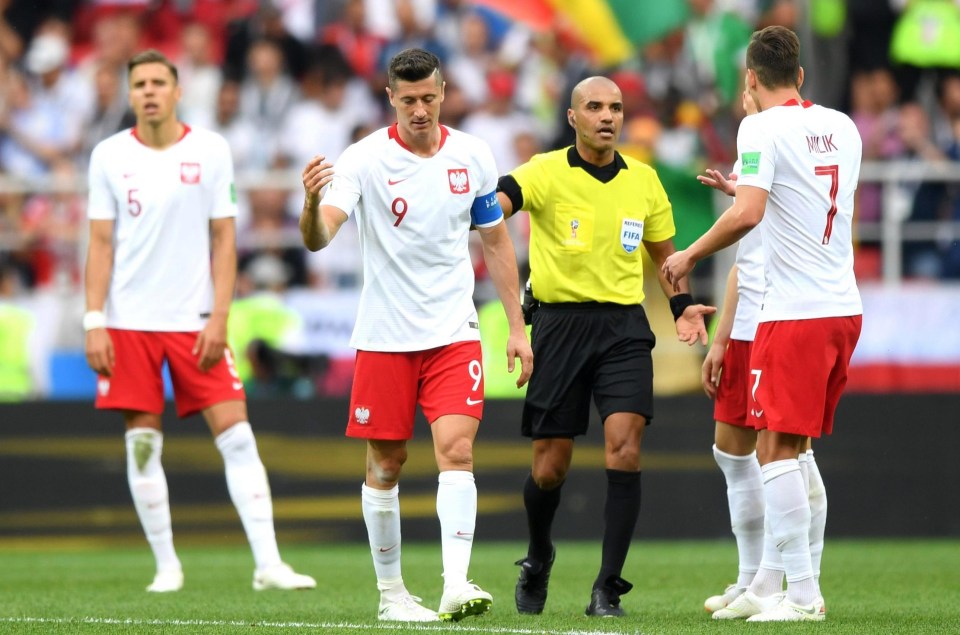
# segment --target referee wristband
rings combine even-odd
[[[669,305],[675,321],[679,319],[683,314],[686,308],[694,304],[694,301],[691,294],[687,293],[681,293],[673,296],[669,299]]]
[[[102,311],[88,311],[83,315],[82,322],[83,328],[86,332],[97,329],[106,328],[106,314]]]

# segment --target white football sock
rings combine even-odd
[[[808,497],[811,513],[811,524],[809,538],[810,551],[813,571],[816,578],[819,583],[821,561],[824,547],[824,539],[827,514],[827,497],[824,483],[815,460],[813,450],[811,449],[806,452],[809,477]]]
[[[762,474],[754,451],[745,456],[737,456],[723,452],[714,445],[713,450],[715,460],[725,476],[732,530],[737,541],[739,560],[739,574],[736,587],[747,587],[753,579],[759,568],[763,551],[764,535],[764,500]]]
[[[158,571],[170,571],[181,570],[181,565],[174,548],[167,482],[161,462],[163,439],[162,433],[151,428],[132,428],[125,433],[125,440],[127,459],[127,474],[129,486],[137,514],[154,555]]]
[[[477,490],[472,472],[457,470],[442,471],[438,476],[437,511],[441,527],[441,540],[444,582],[445,588],[465,584],[471,556],[477,509]]]
[[[766,517],[770,527],[771,535],[781,554],[787,581],[787,596],[792,601],[806,606],[811,603],[819,596],[814,579],[809,549],[810,509],[798,459],[788,459],[772,462],[762,467],[766,504]]]
[[[266,472],[260,459],[251,426],[248,422],[239,422],[217,436],[215,442],[224,460],[226,480],[230,497],[237,510],[252,550],[256,568],[260,570],[279,564],[281,560],[277,545],[273,520],[272,498]]]
[[[783,587],[784,573],[781,555],[771,534],[769,524],[765,518],[764,529],[763,554],[759,569],[748,589],[757,596],[766,597],[781,592]]]
[[[407,593],[402,580],[401,569],[401,531],[399,497],[399,487],[395,486],[389,490],[379,490],[363,484],[361,499],[362,512],[366,527],[379,589],[383,600],[396,600]]]

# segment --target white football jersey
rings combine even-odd
[[[459,341],[479,340],[478,317],[473,303],[474,273],[468,249],[470,224],[485,228],[504,221],[496,199],[497,169],[488,144],[466,133],[441,126],[441,145],[434,157],[418,157],[403,144],[395,125],[379,130],[347,148],[337,161],[335,176],[321,203],[357,215],[363,264],[363,287],[351,346],[361,350],[394,352],[424,350]]]
[[[857,315],[863,311],[853,269],[852,221],[862,153],[861,138],[852,120],[844,113],[805,102],[801,104],[794,100],[743,119],[738,134],[738,152],[741,163],[738,186],[757,186],[770,192],[761,226],[765,269],[765,286],[760,322]]]
[[[114,220],[114,259],[106,307],[107,325],[114,328],[150,331],[197,331],[202,329],[213,306],[213,287],[211,274],[210,221],[216,218],[235,217],[237,213],[230,151],[226,142],[220,135],[206,130],[186,127],[184,135],[176,144],[163,150],[150,148],[138,139],[133,128],[122,131],[100,142],[92,152],[89,169],[88,217],[92,220]]]
[[[731,334],[732,339],[744,341],[753,341],[760,318],[760,313],[764,292],[764,273],[763,246],[760,227],[756,227],[739,240],[735,261],[738,269],[737,280],[738,299]]]

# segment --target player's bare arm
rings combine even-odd
[[[692,346],[698,341],[705,345],[708,339],[703,316],[716,312],[716,307],[692,303],[685,307],[682,313],[675,321],[679,340]],[[667,298],[690,293],[686,279],[682,279],[676,287],[667,281],[661,270],[663,264],[676,250],[672,239],[656,242],[644,241],[644,246],[656,265],[658,272],[658,280],[664,293]]]
[[[233,217],[213,219],[210,223],[212,258],[212,273],[214,292],[214,304],[207,323],[198,335],[192,353],[198,356],[198,365],[204,371],[209,370],[221,360],[227,345],[227,321],[235,287],[237,262],[235,221]]]
[[[716,398],[725,352],[731,336],[738,300],[737,278],[738,272],[738,266],[733,265],[728,275],[722,308],[712,344],[708,351],[702,366],[701,380],[705,392],[710,399]]]
[[[336,234],[339,228],[347,217],[343,211],[330,206],[320,207],[320,193],[325,186],[333,180],[333,165],[326,161],[324,155],[316,155],[308,163],[302,172],[302,181],[305,193],[304,202],[299,225],[304,244],[310,251],[317,251],[327,246]]]
[[[735,203],[727,209],[707,232],[686,249],[672,254],[661,264],[661,273],[678,293],[684,278],[690,273],[697,262],[737,242],[762,220],[769,192],[761,188],[752,186],[737,186]]]
[[[85,273],[86,310],[88,315],[99,313],[98,319],[105,321],[103,314],[111,276],[114,255],[113,240],[114,220],[91,220],[89,245]],[[104,325],[91,328],[85,323],[85,351],[87,362],[91,369],[101,375],[111,376],[115,361],[114,350],[111,338]]]
[[[521,366],[521,373],[516,382],[518,388],[524,386],[531,376],[533,367],[533,355],[531,346],[527,337],[520,304],[519,277],[513,245],[503,221],[494,226],[478,228],[482,242],[485,261],[507,316],[510,333],[507,346],[507,357],[508,371],[512,373],[515,367],[515,361],[519,359]]]

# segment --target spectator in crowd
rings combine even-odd
[[[491,147],[499,171],[503,175],[521,163],[517,153],[517,138],[534,128],[531,118],[515,108],[513,101],[516,81],[512,73],[505,70],[497,70],[489,72],[486,78],[488,96],[482,108],[475,110],[464,119],[461,125],[464,131],[486,140]]]
[[[251,16],[241,11],[237,17],[227,24],[227,40],[224,64],[224,76],[232,80],[243,81],[251,70],[249,66],[250,49],[260,40],[267,39],[273,41],[282,53],[282,65],[293,78],[299,79],[307,67],[307,50],[304,44],[288,32],[283,22],[283,15],[272,1],[259,2],[259,7]]]
[[[284,286],[303,286],[307,285],[306,254],[300,245],[296,219],[287,213],[288,193],[283,187],[255,187],[249,191],[250,222],[242,227],[238,233],[238,267],[242,273],[262,255],[271,255],[282,263],[285,274]]]
[[[320,38],[322,43],[335,45],[339,48],[355,73],[370,85],[371,90],[377,90],[378,67],[382,54],[382,50],[385,43],[383,39],[370,31],[367,26],[367,12],[364,0],[347,0],[343,13],[339,20],[325,26]]]
[[[69,44],[67,37],[68,30],[62,22],[48,19],[41,27],[38,35],[32,40],[25,58],[25,66],[34,81],[33,87],[35,98],[39,101],[49,101],[65,120],[67,150],[71,158],[82,148],[82,140],[85,126],[91,119],[94,106],[94,94],[92,85],[68,66]]]
[[[106,64],[97,68],[93,77],[94,100],[90,118],[85,122],[78,163],[81,168],[85,168],[94,147],[102,140],[123,129],[131,127],[134,122],[134,116],[126,102],[120,98],[123,93],[121,89],[121,76]]]
[[[285,165],[305,165],[311,157],[319,153],[330,158],[333,163],[351,142],[350,135],[357,126],[374,124],[379,120],[377,107],[362,81],[355,80],[351,70],[337,48],[327,45],[301,81],[301,97],[286,116],[278,139],[279,151]]]
[[[255,119],[241,112],[240,107],[241,86],[236,82],[225,78],[218,89],[217,98],[212,120],[197,119],[197,125],[211,129],[227,139],[238,172],[270,169],[275,163],[277,152],[275,139],[262,134],[258,127]]]
[[[24,75],[17,71],[12,71],[7,74],[5,90],[6,94],[5,110],[0,113],[0,167],[9,174],[23,178],[39,178],[49,174],[50,167],[56,160],[70,156],[70,138],[69,125],[64,114],[52,101],[38,99]]]
[[[16,300],[22,289],[21,283],[17,268],[4,258],[0,258],[0,402],[24,400],[34,396],[37,383],[31,350],[35,348],[36,328],[36,320],[32,312],[18,304]]]
[[[214,51],[208,28],[200,22],[191,22],[183,27],[181,34],[180,56],[177,61],[184,96],[180,104],[181,117],[188,124],[210,120],[215,110],[219,88],[222,82],[222,73],[214,56]]]
[[[288,113],[299,97],[298,89],[285,65],[283,51],[277,41],[263,37],[252,44],[247,55],[247,76],[241,85],[239,106],[241,115],[254,122],[261,134],[265,136],[273,136],[279,132]]]

